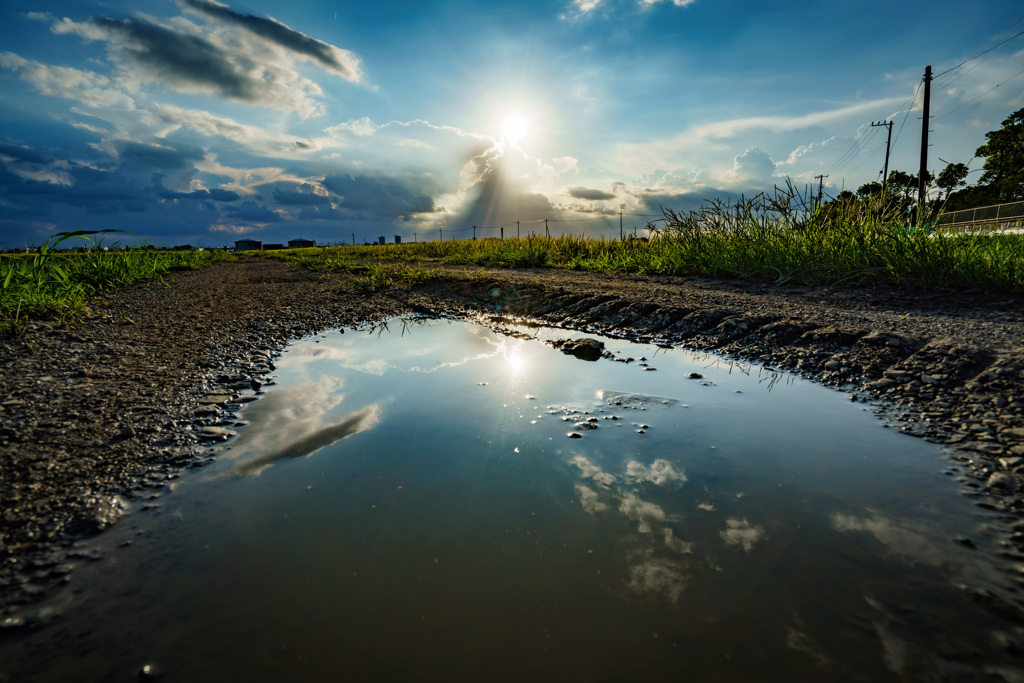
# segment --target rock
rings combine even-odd
[[[578,432],[569,432],[568,434],[567,432],[567,437],[571,439],[578,439],[582,438],[582,434]]]
[[[209,405],[224,404],[229,402],[231,399],[231,394],[215,393],[206,396],[200,400],[200,404]]]
[[[694,372],[690,372],[685,375],[686,378],[691,379],[702,379],[703,377],[704,376],[700,373]]]
[[[986,487],[1007,491],[1012,491],[1016,489],[1016,482],[1013,476],[1005,472],[994,472],[989,477],[986,483]]]
[[[207,440],[224,441],[236,435],[236,433],[223,427],[211,426],[206,426],[201,430],[200,437]]]
[[[556,340],[553,345],[561,350],[565,353],[586,361],[597,361],[601,356],[604,350],[604,345],[601,341],[590,338],[581,338],[577,339]]]

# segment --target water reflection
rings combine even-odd
[[[739,546],[748,553],[752,551],[755,543],[764,538],[765,533],[763,528],[752,524],[745,519],[733,518],[726,520],[726,529],[720,532],[720,536],[724,540],[726,545],[733,546]]]
[[[954,581],[995,585],[980,539],[975,550],[950,540],[978,522],[941,469],[939,453],[930,445],[886,430],[837,394],[782,374],[674,349],[658,349],[658,373],[636,363],[601,361],[586,366],[540,342],[566,331],[530,330],[534,342],[470,325],[437,321],[360,333],[330,334],[296,344],[278,362],[279,383],[244,411],[248,425],[210,470],[263,475],[185,483],[143,518],[153,528],[126,530],[115,561],[89,570],[106,589],[75,593],[88,606],[53,640],[52,656],[23,656],[8,678],[23,680],[117,680],[152,658],[168,663],[167,680],[271,680],[305,679],[491,681],[704,680],[940,680],[948,673],[1011,662],[1017,632],[964,595]],[[605,338],[615,358],[651,356],[653,349]],[[84,635],[90,659],[75,669],[63,647]],[[996,629],[1011,634],[1002,650],[992,645]],[[581,432],[579,439],[566,438],[567,422]],[[13,650],[0,648],[1,670]]]
[[[380,422],[380,408],[374,403],[339,417],[334,414],[345,398],[341,379],[324,377],[276,389],[248,408],[245,415],[252,423],[244,431],[229,454],[236,462],[235,471],[240,474],[250,476],[258,475],[277,461],[306,456],[348,437],[372,428]],[[330,357],[325,348],[310,350],[310,358]]]
[[[868,510],[869,516],[862,517],[840,513],[833,513],[830,518],[833,527],[839,532],[866,532],[870,534],[892,551],[913,562],[919,562],[932,566],[940,566],[949,560],[949,553],[934,543],[935,532],[919,522],[907,519],[900,520],[892,519],[875,510]]]

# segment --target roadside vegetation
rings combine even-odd
[[[117,246],[104,247],[102,232],[76,231],[56,234],[30,254],[0,254],[0,329],[16,333],[31,315],[52,317],[59,324],[63,324],[84,313],[87,299],[100,291],[160,276],[176,270],[195,269],[232,256],[222,251],[160,251],[138,248],[126,250]],[[70,252],[56,252],[58,245],[73,238],[81,238],[91,243],[91,248]],[[101,235],[96,242],[93,235]]]
[[[434,277],[424,265],[435,263],[489,267],[550,267],[576,270],[728,278],[787,284],[942,290],[1024,290],[1024,236],[983,229],[945,232],[907,226],[907,207],[903,197],[883,194],[815,205],[815,200],[788,187],[730,204],[713,201],[692,212],[663,211],[664,217],[647,225],[648,238],[616,240],[572,236],[440,241],[396,245],[348,246],[262,252],[265,257],[278,258],[324,274],[340,270],[361,275],[369,292],[397,281],[412,284]]]

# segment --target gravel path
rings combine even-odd
[[[411,312],[462,318],[529,318],[568,328],[710,350],[801,374],[842,388],[857,400],[877,401],[903,430],[957,448],[952,454],[968,495],[1014,519],[1024,507],[1024,296],[1004,294],[949,294],[789,288],[676,278],[608,275],[537,269],[521,270],[435,267],[435,277],[411,290],[397,285],[369,294],[356,285],[359,273],[322,277],[267,259],[243,258],[106,294],[95,301],[91,318],[72,328],[54,329],[43,323],[30,324],[23,337],[0,337],[0,625],[30,624],[38,597],[65,580],[83,555],[76,541],[108,527],[123,513],[169,491],[184,469],[202,466],[223,434],[216,428],[273,367],[273,357],[291,340],[332,327],[350,326]],[[1024,540],[1007,528],[1008,555],[1024,559]]]

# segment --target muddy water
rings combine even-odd
[[[565,331],[519,328],[515,337],[463,322],[395,320],[372,330],[327,333],[294,345],[278,361],[277,383],[244,411],[245,426],[215,460],[99,540],[105,558],[78,568],[52,608],[62,614],[51,626],[0,642],[0,680],[130,680],[153,673],[168,681],[224,680],[527,681],[973,680],[987,670],[1011,671],[1020,636],[994,609],[1011,582],[992,558],[985,514],[960,495],[938,448],[885,428],[871,413],[839,393],[779,373],[678,350],[604,339],[615,359],[584,362],[538,341],[568,335]]]

